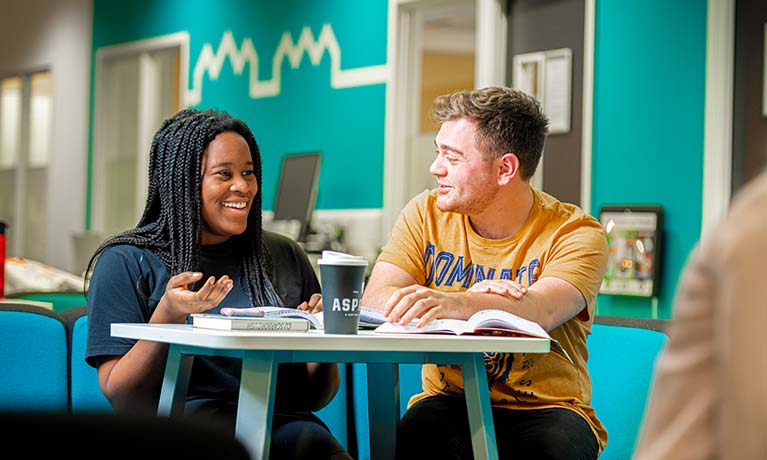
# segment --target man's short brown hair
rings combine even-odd
[[[548,128],[548,119],[542,111],[540,104],[536,99],[517,89],[505,87],[488,87],[469,91],[460,91],[437,97],[434,102],[433,119],[441,123],[466,117],[477,125],[476,146],[484,153],[486,159],[497,158],[507,153],[514,153],[519,159],[522,179],[528,180],[534,174],[541,157]]]

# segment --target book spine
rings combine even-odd
[[[255,321],[251,322],[245,323],[241,329],[257,331],[285,331],[298,330],[305,331],[306,327],[302,324],[297,324],[293,322],[285,321],[286,322],[278,321],[261,322]]]
[[[311,323],[315,328],[320,329],[322,328],[322,324],[319,321],[315,315],[306,312],[301,310],[294,309],[282,308],[283,309],[274,310],[265,312],[265,317],[271,318],[280,317],[292,317],[305,319]]]

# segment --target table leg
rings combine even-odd
[[[486,459],[491,460],[498,460],[498,455],[487,378],[483,353],[472,353],[466,355],[462,362],[462,371],[465,389],[465,394],[470,427],[473,452],[476,460]]]
[[[275,353],[271,351],[249,351],[244,353],[236,423],[236,436],[245,446],[253,460],[265,460],[269,458],[269,453],[271,437],[277,370],[278,365],[275,359]]]
[[[369,423],[370,427],[370,454],[372,460],[382,459],[387,460],[393,459],[396,439],[396,427],[400,417],[399,410],[399,395],[398,372],[397,364],[389,363],[367,363]]]
[[[169,348],[165,372],[158,407],[158,415],[163,416],[179,416],[183,414],[184,402],[186,397],[193,359],[193,355],[182,355],[179,345],[170,345]]]

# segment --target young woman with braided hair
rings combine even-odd
[[[112,322],[186,323],[190,313],[217,312],[221,306],[278,305],[306,309],[319,307],[320,285],[303,250],[292,240],[263,230],[261,224],[261,157],[255,138],[245,123],[221,111],[186,109],[165,120],[155,135],[150,151],[148,199],[138,226],[107,239],[97,250],[88,267],[93,269],[88,292],[88,325],[87,362],[97,369],[101,388],[117,412],[156,412],[167,351],[167,344],[114,338],[109,334]],[[271,458],[350,458],[326,427],[312,412],[328,404],[340,386],[337,364],[297,363],[279,365],[271,448]],[[234,431],[241,362],[233,358],[195,356],[184,414],[221,422]]]

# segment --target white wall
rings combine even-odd
[[[49,180],[47,193],[48,216],[47,258],[43,262],[68,271],[75,271],[71,234],[82,231],[84,222],[87,150],[91,38],[92,32],[92,0],[14,0],[2,2],[0,9],[0,76],[50,68],[53,80],[53,120],[51,161],[48,174]]]

